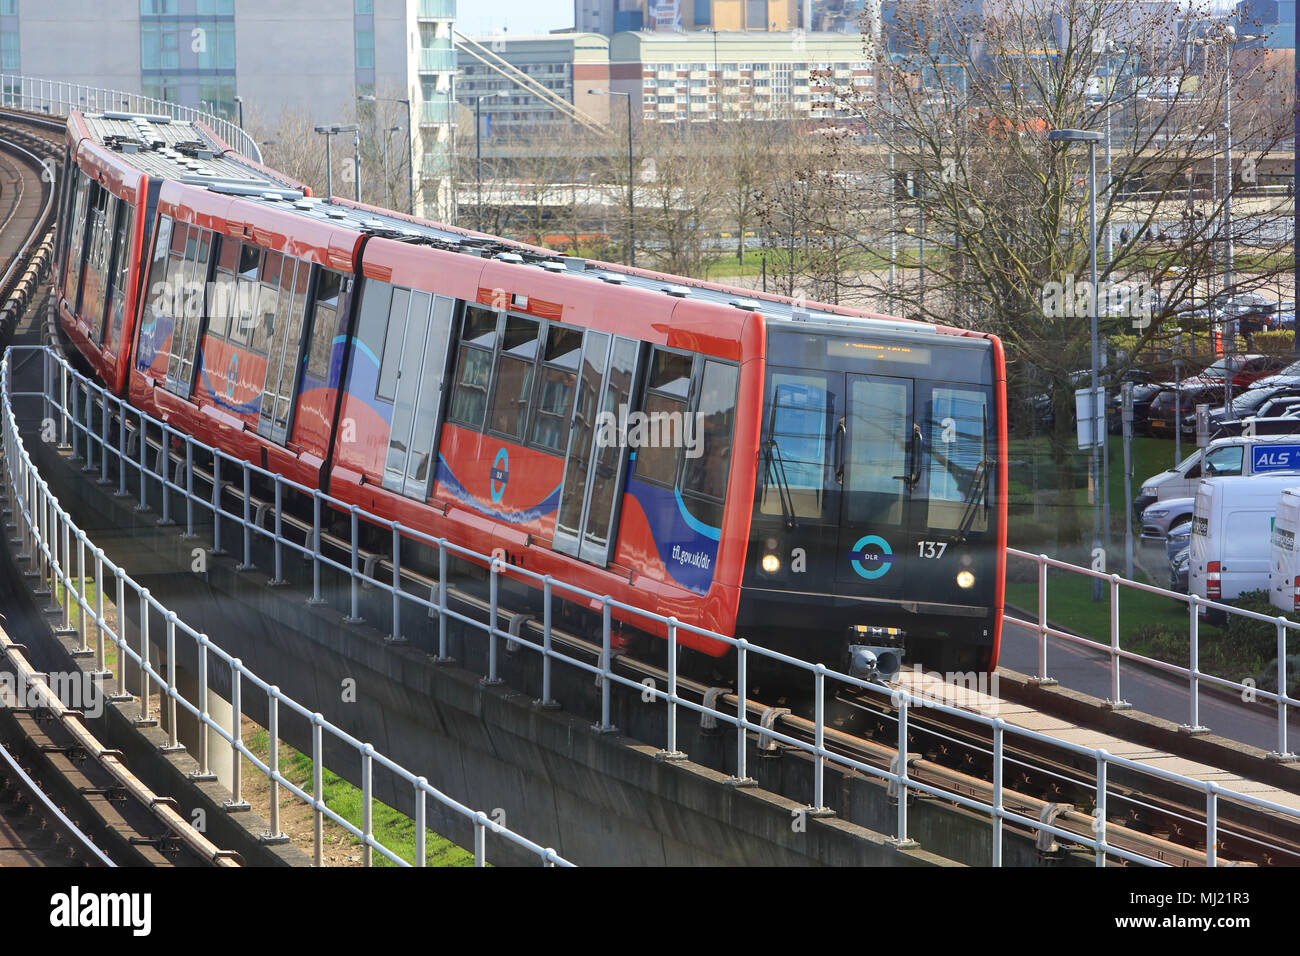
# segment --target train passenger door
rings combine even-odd
[[[915,383],[909,378],[847,373],[830,377],[842,381],[840,412],[832,421],[832,480],[839,499],[838,559],[835,563],[837,582],[880,596],[898,596],[903,590],[907,555],[912,547],[913,497],[921,480],[921,443],[923,438],[914,409]]]
[[[422,501],[426,497],[432,474],[436,440],[438,434],[448,346],[455,313],[456,299],[417,290],[394,289],[377,393],[393,397],[392,421],[382,487]]]
[[[626,470],[627,453],[618,428],[620,406],[627,407],[636,386],[639,342],[588,330],[585,337],[553,543],[553,549],[603,567],[607,565],[617,536],[618,504]]]

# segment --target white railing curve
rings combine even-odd
[[[992,830],[992,864],[1002,865],[1005,823],[1091,849],[1099,866],[1116,859],[1157,867],[1168,862],[1108,842],[1104,809],[1128,798],[1108,785],[1109,771],[1119,770],[1178,785],[1205,798],[1204,864],[1216,866],[1221,833],[1217,808],[1226,799],[1300,823],[1300,811],[1230,788],[1016,726],[1000,718],[915,695],[904,688],[878,684],[626,604],[378,516],[207,445],[123,401],[77,371],[53,350],[27,345],[8,352],[39,351],[44,365],[43,391],[9,394],[9,358],[0,369],[6,466],[22,462],[15,485],[22,503],[51,501],[47,514],[38,506],[33,520],[45,543],[59,522],[68,522],[25,456],[10,406],[12,398],[27,397],[44,401],[44,428],[53,430],[103,483],[111,484],[109,460],[116,463],[118,494],[128,495],[127,474],[136,473],[142,507],[157,499],[163,523],[172,521],[171,498],[183,498],[185,533],[194,535],[196,513],[211,516],[213,551],[222,551],[222,524],[238,525],[244,566],[253,566],[252,542],[259,538],[274,549],[274,581],[283,581],[283,553],[288,550],[312,565],[312,602],[322,602],[321,570],[327,567],[348,579],[347,614],[358,619],[362,589],[390,596],[394,609],[391,639],[403,641],[401,608],[416,607],[437,624],[437,657],[448,659],[448,623],[459,622],[488,641],[486,682],[498,682],[498,648],[503,641],[542,658],[542,702],[551,703],[551,669],[555,661],[595,677],[601,688],[601,715],[596,731],[612,731],[611,690],[617,685],[667,709],[662,758],[683,759],[677,737],[679,708],[735,728],[735,783],[748,783],[748,747],[758,735],[810,758],[813,801],[807,812],[825,814],[825,772],[829,765],[887,783],[899,795],[929,795],[987,816]],[[993,782],[990,801],[910,777],[907,760],[896,760],[888,770],[832,748],[826,743],[833,730],[825,721],[828,681],[885,695],[896,712],[898,752],[906,751],[909,714],[920,708],[983,726],[992,740]],[[683,632],[725,643],[736,650],[736,688],[747,687],[748,662],[754,655],[784,664],[809,678],[814,704],[813,739],[803,739],[750,717],[746,706],[731,712],[679,695],[676,649]],[[1096,770],[1093,804],[1098,809],[1090,834],[1021,812],[1006,801],[1006,749],[1027,742],[1048,745],[1091,761]],[[594,665],[553,642],[551,614],[544,613],[540,639],[501,625],[497,600],[502,576],[526,582],[544,594],[547,609],[553,595],[564,595],[602,611],[601,654]],[[613,670],[613,611],[632,621],[654,622],[666,632],[669,665],[666,687],[651,686]],[[408,590],[398,547],[386,570],[378,560],[362,559],[360,526],[364,522],[385,540],[421,543],[438,552],[438,579],[424,579],[418,592]],[[451,557],[472,561],[488,571],[490,598],[486,622],[448,607],[448,564]],[[325,508],[345,515],[350,535],[342,561],[322,547]],[[283,507],[286,491],[311,500],[312,520],[295,539],[283,533],[292,516]],[[196,453],[212,457],[211,496],[194,491]],[[908,847],[908,798],[899,796],[893,841]],[[275,491],[273,499],[251,509],[248,492],[254,476]],[[30,534],[26,552],[50,563],[56,554]],[[244,489],[242,508],[227,509],[222,488]],[[159,435],[157,462],[150,464],[145,437]],[[61,569],[50,573],[75,589],[77,580]]]
[[[21,438],[11,400],[11,374],[14,355],[36,352],[48,363],[53,353],[30,346],[9,348],[0,364],[0,434],[6,499],[21,549],[18,561],[28,561],[52,596],[63,590],[63,627],[80,633],[81,652],[94,657],[99,674],[111,674],[106,657],[106,640],[116,646],[119,687],[127,664],[140,671],[142,720],[151,720],[151,685],[168,711],[169,747],[178,748],[176,710],[182,708],[228,743],[234,752],[231,806],[242,806],[241,755],[269,779],[269,837],[280,840],[279,792],[282,788],[312,807],[314,815],[314,861],[323,865],[323,823],[327,817],[361,842],[364,865],[372,865],[374,850],[398,866],[412,865],[376,837],[373,827],[373,774],[376,767],[387,770],[411,789],[415,809],[416,841],[414,866],[426,865],[426,802],[429,797],[473,826],[475,866],[486,866],[486,838],[488,831],[534,855],[546,866],[573,866],[563,857],[507,828],[494,817],[461,804],[379,752],[269,684],[203,634],[196,631],[139,585],[77,526],[37,470]],[[325,734],[354,752],[361,762],[362,826],[358,827],[326,805],[323,779]],[[312,730],[313,785],[309,793],[279,772],[279,721],[281,707],[310,722]],[[265,762],[243,742],[241,697],[246,687],[267,696],[268,756]],[[231,675],[231,725],[223,727],[209,712],[207,675],[213,661],[227,666]],[[196,701],[190,702],[177,687],[175,655],[177,640],[193,642],[198,664]],[[200,776],[209,776],[208,734],[200,732],[197,758]],[[159,673],[150,657],[151,642],[166,647],[165,673]],[[166,622],[162,641],[148,632],[151,609]],[[133,647],[126,601],[137,601],[140,611]],[[104,592],[111,587],[117,610],[115,625],[105,615]],[[87,641],[90,629],[95,633],[93,649]]]
[[[16,74],[0,74],[0,106],[65,116],[72,109],[95,112],[114,111],[169,116],[176,120],[204,123],[239,153],[260,163],[263,159],[260,148],[253,138],[238,125],[224,118],[205,111],[137,93],[102,88]]]

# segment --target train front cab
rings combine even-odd
[[[860,648],[872,647],[882,672],[904,661],[943,671],[985,670],[995,665],[1000,635],[1005,534],[1003,357],[995,339],[954,334],[904,332],[884,326],[801,328],[769,324],[768,356],[752,520],[737,623],[737,635],[804,659],[863,673]]]

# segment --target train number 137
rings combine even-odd
[[[920,557],[927,559],[936,559],[941,558],[948,545],[948,542],[927,540],[918,542],[918,553]]]

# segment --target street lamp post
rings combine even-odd
[[[412,111],[410,99],[380,97],[369,94],[358,97],[361,101],[376,103],[382,101],[402,104],[406,110],[407,150],[406,148],[408,175],[408,213],[414,216],[414,185],[412,146]]]
[[[503,91],[497,91],[475,97],[475,109],[476,131],[475,141],[476,149],[476,182],[477,190],[476,213],[476,228],[479,232],[483,231],[482,209],[483,195],[481,138],[482,130],[481,104],[482,100],[502,95]]]
[[[401,131],[403,127],[397,126],[394,126],[385,128],[383,146],[385,204],[386,208],[391,208],[391,192],[389,151],[390,133],[397,131]]]
[[[1096,144],[1103,139],[1103,134],[1097,131],[1062,129],[1048,132],[1049,141],[1068,143],[1087,143],[1089,159],[1089,224],[1091,379],[1088,407],[1090,447],[1090,472],[1094,482],[1093,508],[1094,516],[1093,552],[1094,557],[1101,548],[1101,492],[1097,466],[1098,422],[1097,410],[1099,367],[1097,276],[1096,199],[1096,176],[1095,153]],[[1100,601],[1102,596],[1101,579],[1093,578],[1093,601]]]
[[[242,130],[244,126],[244,118],[243,101],[242,96],[236,95],[233,100],[237,105],[238,109],[239,125],[240,129]]]
[[[327,198],[333,195],[332,180],[332,159],[331,140],[333,135],[345,132],[358,132],[358,124],[327,124],[313,127],[315,132],[325,136],[327,152]],[[359,166],[359,151],[357,161]]]
[[[588,90],[590,95],[624,96],[627,100],[628,128],[628,198],[629,220],[627,260],[630,266],[636,266],[635,246],[634,168],[632,93],[628,92],[601,90]]]

